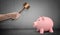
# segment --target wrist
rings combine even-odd
[[[10,14],[6,14],[4,15],[8,18],[11,18],[11,15]]]

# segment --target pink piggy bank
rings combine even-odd
[[[40,34],[44,34],[44,31],[48,31],[52,33],[53,33],[53,28],[52,30],[53,26],[53,22],[51,18],[43,16],[39,17],[34,23],[33,27],[34,27],[38,30],[36,31],[40,31]]]

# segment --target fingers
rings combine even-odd
[[[18,19],[19,18],[21,14],[17,13],[16,14],[15,20],[16,19]]]

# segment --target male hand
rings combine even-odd
[[[17,12],[11,12],[13,13],[8,13],[11,19],[18,19],[19,18],[21,14]]]

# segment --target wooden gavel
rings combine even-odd
[[[23,9],[18,12],[20,13],[25,9],[29,9],[30,7],[30,6],[26,1],[23,5]]]

